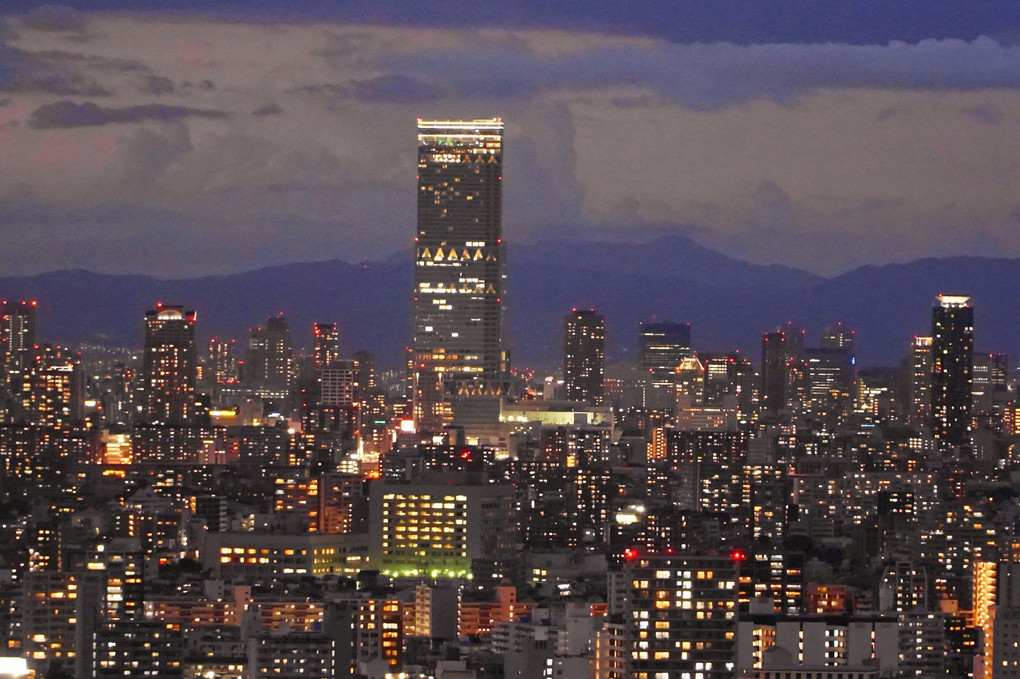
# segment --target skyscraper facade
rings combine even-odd
[[[293,383],[293,348],[288,324],[285,318],[282,315],[268,318],[266,328],[258,328],[252,331],[249,340],[244,368],[244,382],[255,394],[264,398],[277,399],[284,399],[288,397]]]
[[[932,337],[915,336],[912,343],[909,362],[910,366],[909,421],[913,427],[930,426],[931,418],[932,359],[933,355],[932,346]]]
[[[339,334],[337,323],[316,322],[313,326],[314,342],[314,362],[315,368],[319,369],[329,366],[340,358]]]
[[[0,378],[16,392],[20,387],[21,377],[27,368],[33,357],[33,350],[36,340],[36,301],[10,302],[6,301],[0,302]]]
[[[691,331],[691,323],[659,322],[657,323],[641,323],[639,335],[639,354],[638,367],[644,370],[672,373],[681,362],[692,354]]]
[[[501,224],[502,140],[503,124],[501,119],[418,121],[418,190],[414,305],[413,366],[415,420],[422,429],[438,429],[444,424],[452,395],[499,393],[503,387],[506,364],[502,338],[503,292],[503,266]]]
[[[932,315],[932,401],[933,433],[940,449],[970,444],[971,421],[973,353],[973,311],[969,297],[941,295],[936,298]]]
[[[182,426],[192,424],[196,415],[195,390],[197,367],[197,355],[195,341],[195,329],[196,315],[194,311],[186,311],[180,306],[166,306],[159,304],[156,309],[148,311],[145,318],[145,338],[143,360],[143,402],[141,416],[146,424],[169,426]]]
[[[593,309],[575,309],[566,315],[564,326],[564,371],[565,395],[568,400],[585,402],[595,404],[601,404],[604,394],[605,318]]]
[[[781,328],[764,334],[762,342],[762,361],[761,384],[761,410],[766,411],[777,412],[786,406],[787,396],[787,365],[790,357],[790,353],[786,335]]]

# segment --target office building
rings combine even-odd
[[[789,347],[785,333],[780,329],[775,331],[767,332],[762,338],[762,355],[761,388],[760,394],[762,410],[776,412],[784,408],[787,400],[787,366],[790,356]]]
[[[250,335],[244,368],[244,384],[258,396],[269,399],[281,400],[287,398],[293,385],[293,349],[287,320],[282,315],[268,318],[265,328],[256,328]]]
[[[691,323],[657,322],[659,323],[641,323],[639,334],[639,350],[638,367],[643,370],[671,373],[686,358],[692,354]]]
[[[144,423],[159,426],[185,426],[193,423],[196,416],[195,389],[197,366],[195,335],[196,315],[194,311],[185,311],[182,306],[167,306],[159,304],[156,309],[146,312],[142,380],[143,392],[141,418]]]
[[[932,314],[932,415],[933,433],[939,447],[944,450],[958,446],[970,445],[972,390],[973,349],[973,309],[967,296],[939,295],[936,300]]]
[[[568,400],[598,404],[602,402],[604,393],[605,335],[605,318],[593,309],[574,309],[566,316],[564,326],[564,371],[565,395]]]
[[[439,430],[450,416],[450,401],[458,395],[493,395],[504,391],[506,364],[502,337],[503,295],[503,268],[501,218],[502,188],[502,119],[463,121],[418,121],[418,188],[412,364],[414,413],[419,429]]]
[[[445,478],[436,477],[433,482],[407,483],[375,482],[370,491],[369,535],[372,566],[390,577],[472,578],[477,580],[498,575],[504,561],[511,553],[515,516],[513,510],[513,488],[508,485],[455,483]]]

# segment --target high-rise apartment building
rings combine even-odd
[[[600,404],[604,395],[605,317],[591,309],[574,309],[566,315],[564,326],[564,371],[565,395],[568,400]]]
[[[339,360],[340,354],[339,335],[337,323],[323,323],[317,322],[313,324],[314,346],[314,364],[316,369],[324,368]]]
[[[28,422],[45,427],[66,427],[82,421],[84,417],[84,375],[78,357],[74,352],[47,344],[33,351],[34,356],[25,372],[21,391],[23,407]]]
[[[268,318],[266,327],[253,330],[250,335],[244,368],[244,383],[262,398],[286,399],[293,384],[293,350],[288,323],[282,315]]]
[[[502,119],[418,121],[418,189],[414,304],[413,367],[415,420],[422,429],[438,429],[446,422],[451,396],[495,394],[503,390],[506,365],[502,336],[503,272],[501,220],[502,146],[503,124]]]
[[[909,421],[914,427],[931,426],[931,416],[932,360],[933,356],[932,345],[932,337],[914,336],[909,360],[910,368]]]
[[[786,335],[782,329],[765,333],[762,342],[761,400],[761,410],[777,412],[785,407],[787,398],[787,364],[790,357],[790,353]]]
[[[932,314],[932,405],[933,433],[940,449],[970,444],[971,421],[973,352],[973,311],[969,297],[941,295],[936,298]]]
[[[634,679],[679,678],[723,679],[735,677],[738,584],[740,580],[740,560],[726,556],[707,556],[683,554],[657,555],[634,554],[624,566],[622,577],[612,582],[612,600],[623,602],[626,631],[626,652],[630,676]]]
[[[235,353],[235,340],[226,338],[214,337],[209,340],[209,349],[205,368],[208,372],[207,380],[215,384],[228,384],[236,382],[238,377],[238,368]]]
[[[168,306],[159,304],[156,309],[147,311],[145,321],[145,336],[142,375],[143,399],[141,417],[145,423],[156,425],[182,426],[192,424],[196,415],[195,390],[197,367],[197,355],[195,343],[195,331],[196,315],[194,311],[185,311],[182,306]]]
[[[20,379],[32,358],[32,351],[36,341],[36,302],[34,300],[16,302],[0,301],[0,378],[16,391],[20,385]]]

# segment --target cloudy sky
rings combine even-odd
[[[857,266],[955,254],[1020,257],[1020,11],[1016,2],[813,1],[623,2],[410,3],[156,2],[79,2],[72,7],[8,0],[0,13],[0,276],[72,268],[178,277],[244,270],[274,264],[319,259],[376,260],[409,250],[414,226],[416,117],[502,117],[506,122],[504,231],[510,242],[587,238],[645,240],[676,231],[731,256],[834,274]]]

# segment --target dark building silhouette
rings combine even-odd
[[[268,318],[266,327],[253,330],[250,335],[244,368],[244,383],[258,395],[264,398],[275,399],[286,399],[293,384],[293,350],[288,323],[282,315]]]
[[[970,444],[971,422],[973,352],[973,311],[969,297],[941,295],[936,298],[932,316],[932,429],[939,447],[944,449]]]
[[[645,370],[671,372],[686,358],[692,354],[691,329],[690,323],[659,322],[660,323],[641,323],[639,335],[639,352],[638,367]]]
[[[762,340],[762,357],[761,388],[760,397],[762,411],[778,411],[785,407],[787,396],[787,364],[789,357],[789,347],[785,333],[780,330],[765,333]]]
[[[4,302],[0,304],[0,379],[15,391],[18,389],[21,377],[32,358],[32,351],[36,341],[36,301]]]
[[[592,309],[574,309],[565,317],[564,332],[564,369],[565,395],[568,400],[600,404],[604,394],[605,318]]]

